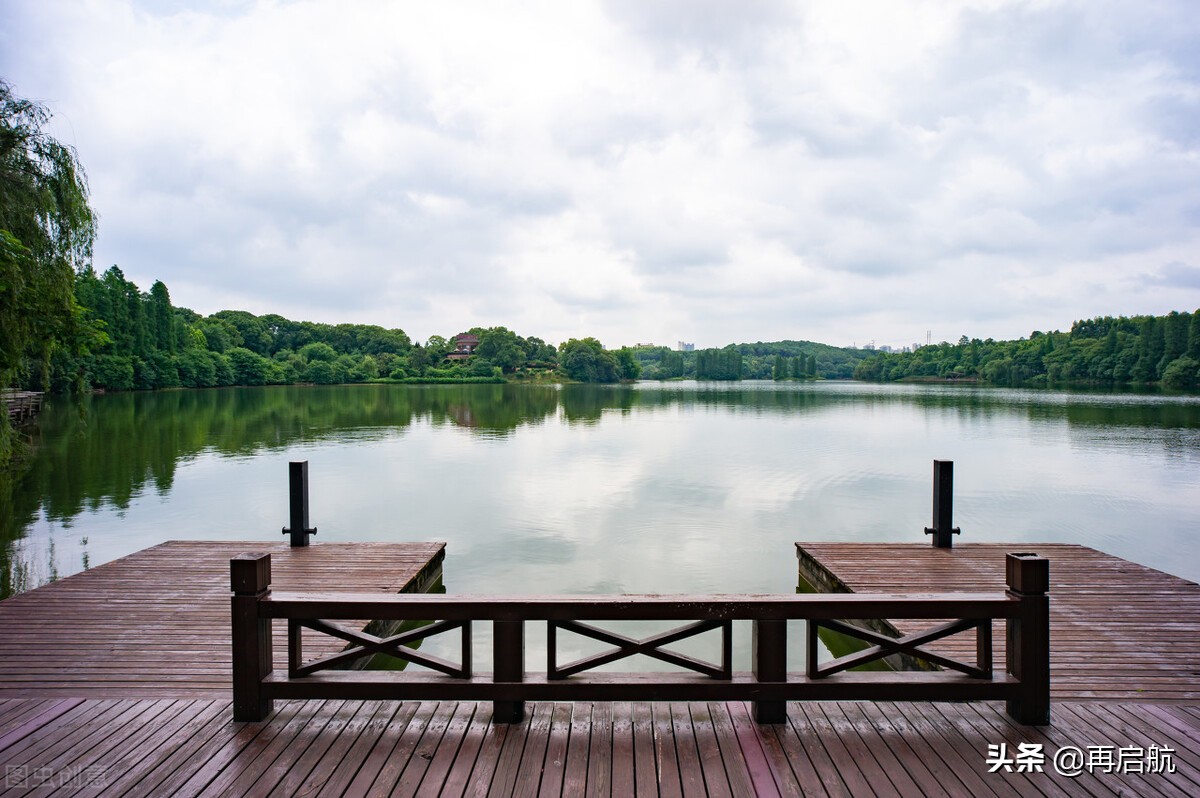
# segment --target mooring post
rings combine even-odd
[[[943,460],[933,460],[933,528],[925,528],[925,534],[933,535],[933,546],[939,548],[952,548],[952,535],[960,534],[961,530],[952,526],[953,488],[953,461]]]
[[[304,547],[309,545],[309,535],[317,534],[317,528],[309,528],[308,461],[294,461],[289,463],[289,497],[290,527],[283,528],[283,534],[290,535],[290,546],[295,547]]]
[[[787,621],[783,619],[758,619],[753,622],[752,633],[752,650],[753,672],[756,682],[783,682],[787,681],[786,670],[787,648]],[[753,713],[755,721],[762,724],[786,723],[786,701],[764,701],[754,700],[753,705]]]
[[[234,721],[258,722],[266,719],[273,709],[273,700],[264,696],[262,681],[273,669],[273,654],[270,619],[261,617],[259,611],[259,601],[269,593],[271,570],[269,554],[243,554],[231,559],[232,617],[232,684]]]
[[[524,620],[494,620],[493,625],[493,678],[496,683],[519,683],[524,681]],[[524,718],[524,702],[519,700],[498,700],[493,702],[493,723],[518,723]]]
[[[1006,558],[1007,594],[1020,602],[1018,615],[1008,619],[1006,628],[1007,670],[1020,681],[1017,695],[1007,701],[1007,713],[1020,723],[1028,725],[1048,725],[1050,721],[1049,579],[1048,575],[1049,561],[1032,553],[1009,553]]]

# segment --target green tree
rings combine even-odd
[[[439,335],[432,335],[426,340],[425,349],[428,354],[429,362],[434,365],[438,364],[442,360],[450,353],[453,348],[452,344],[445,338]]]
[[[244,347],[235,347],[227,353],[228,361],[232,371],[232,383],[240,385],[261,385],[267,383],[267,370],[268,362],[258,354]]]
[[[1158,367],[1165,349],[1164,324],[1155,317],[1147,317],[1142,324],[1139,333],[1138,360],[1134,368],[1132,377],[1135,381],[1144,382],[1152,382],[1159,378]]]
[[[700,380],[706,379],[735,381],[742,379],[743,354],[735,348],[730,346],[722,349],[707,349],[696,352],[696,378]]]
[[[1196,311],[1191,314],[1191,320],[1189,325],[1188,342],[1186,353],[1188,357],[1200,361],[1200,307]]]
[[[637,380],[641,374],[641,366],[636,359],[633,351],[627,347],[623,347],[615,352],[615,357],[620,376],[624,380]]]
[[[241,338],[241,343],[237,344],[260,355],[268,356],[274,353],[274,342],[268,326],[260,319],[247,311],[224,310],[213,314],[211,318],[217,318],[227,322],[237,331]]]
[[[600,342],[592,337],[581,339],[570,339],[559,348],[559,363],[562,370],[569,378],[580,382],[599,383],[617,382],[620,374],[616,359],[612,353],[605,350]]]
[[[681,352],[669,350],[664,350],[660,362],[658,376],[661,379],[666,379],[679,378],[683,376],[685,368],[684,358]]]
[[[24,357],[31,357],[41,365],[39,378],[45,388],[50,357],[55,348],[69,337],[81,314],[74,300],[74,272],[89,265],[96,228],[96,217],[91,208],[85,173],[75,151],[54,139],[43,130],[51,115],[43,106],[14,95],[10,83],[0,79],[0,289],[0,382],[11,385]]]
[[[1179,390],[1192,390],[1200,387],[1200,362],[1187,356],[1182,356],[1172,361],[1166,368],[1162,377],[1162,383],[1164,387]]]
[[[1186,353],[1188,346],[1188,331],[1190,320],[1190,314],[1171,311],[1163,320],[1163,344],[1164,348],[1158,364],[1157,370],[1160,375],[1164,372],[1168,364]]]
[[[483,330],[480,335],[479,343],[475,350],[475,355],[501,368],[504,373],[511,373],[526,361],[526,352],[522,347],[517,335],[504,327],[497,327]]]
[[[334,348],[327,344],[322,342],[314,342],[305,345],[299,351],[299,356],[307,362],[322,361],[331,363],[337,359],[338,355]]]
[[[149,317],[150,327],[153,331],[154,341],[154,346],[163,352],[175,353],[177,349],[175,318],[171,305],[168,289],[162,281],[155,281],[150,290],[150,310]]]
[[[216,385],[216,366],[212,354],[202,348],[191,347],[184,350],[180,355],[178,361],[178,368],[181,384],[186,387],[208,387]]]
[[[43,130],[51,114],[41,105],[16,96],[8,82],[0,79],[0,388],[15,384],[23,371],[29,375],[28,383],[45,390],[50,386],[50,362],[57,349],[82,346],[89,336],[80,330],[85,316],[74,299],[74,272],[89,266],[96,229],[96,216],[90,206],[85,172],[74,150],[58,142]],[[9,463],[16,441],[6,413],[0,421],[0,467]]]
[[[309,363],[305,372],[305,378],[309,381],[318,384],[332,384],[338,381],[336,371],[333,362],[322,360],[314,360]]]

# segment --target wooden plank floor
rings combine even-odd
[[[802,575],[806,569],[823,571],[824,589],[871,593],[975,592],[1005,589],[1005,552],[1033,552],[1050,559],[1051,655],[1051,692],[1054,700],[1085,700],[1154,701],[1200,703],[1200,585],[1080,545],[963,543],[947,550],[916,544],[812,543],[797,543]],[[974,636],[968,633],[938,644],[934,648],[973,662]],[[996,623],[993,632],[998,666],[1005,663],[1003,625]],[[927,621],[895,620],[893,625],[904,634],[932,625]]]
[[[0,700],[0,762],[6,777],[0,796],[35,794],[160,796],[431,795],[895,796],[1200,795],[1200,710],[1162,705],[1067,703],[1056,705],[1055,726],[1043,729],[1015,726],[997,705],[984,704],[791,703],[786,724],[757,726],[743,703],[529,704],[524,722],[510,726],[492,724],[490,703],[285,701],[268,721],[256,724],[232,723],[229,702],[214,700],[73,700]],[[1073,779],[1055,769],[1055,753],[1071,746],[1134,747],[1146,771],[1152,745],[1170,752],[1157,755],[1164,772],[1114,774],[1092,766]],[[1011,758],[1022,744],[1041,746],[1041,770],[989,772],[989,745],[1003,744]]]
[[[230,558],[246,552],[271,553],[273,587],[286,590],[348,589],[399,593],[440,577],[444,543],[318,543],[294,550],[284,542],[254,542],[170,541],[0,602],[0,697],[226,698],[231,691]],[[323,635],[305,636],[305,650],[314,653],[338,650],[345,644]],[[276,625],[276,667],[286,667],[286,628]]]

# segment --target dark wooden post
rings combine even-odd
[[[524,620],[495,620],[493,624],[493,678],[495,682],[519,683],[524,681]],[[524,718],[524,702],[517,700],[493,701],[493,721],[497,723],[518,723]]]
[[[786,682],[787,634],[787,621],[783,619],[760,619],[753,622],[752,637],[752,650],[753,672],[757,682]],[[759,723],[773,724],[786,722],[786,701],[761,701],[755,700],[753,704],[754,719]]]
[[[1006,560],[1008,595],[1021,601],[1018,616],[1008,619],[1006,628],[1007,670],[1020,680],[1018,696],[1007,700],[1007,713],[1020,723],[1028,725],[1048,725],[1050,721],[1050,674],[1048,570],[1048,560],[1031,553],[1008,553]]]
[[[294,461],[289,463],[289,509],[290,527],[283,529],[283,534],[290,535],[290,546],[295,547],[304,547],[309,545],[309,536],[317,533],[316,528],[309,528],[308,461]]]
[[[940,548],[952,548],[952,534],[959,534],[961,530],[952,526],[953,486],[953,461],[933,460],[933,528],[925,528],[925,534],[933,535],[933,546]]]
[[[271,578],[270,554],[244,554],[231,559],[232,615],[232,668],[234,720],[255,722],[264,720],[273,710],[273,700],[265,697],[262,688],[262,680],[273,670],[273,656],[270,619],[260,617],[258,602],[268,594]]]

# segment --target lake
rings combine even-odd
[[[453,593],[791,592],[797,588],[796,540],[928,541],[933,459],[955,461],[954,523],[963,529],[959,541],[1064,542],[1083,544],[1200,582],[1200,397],[991,389],[964,386],[678,382],[611,386],[413,386],[267,387],[102,395],[48,401],[38,424],[38,449],[29,472],[0,486],[0,594],[12,594],[170,539],[282,540],[287,518],[287,462],[308,459],[315,541],[446,541],[445,586]]]

